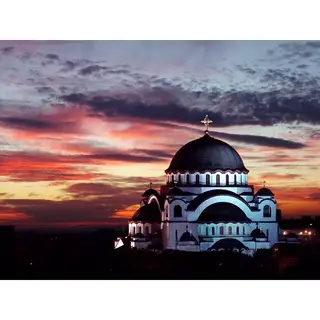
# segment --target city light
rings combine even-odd
[[[287,232],[285,231],[284,230],[283,235],[287,235]]]

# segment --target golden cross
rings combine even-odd
[[[263,182],[263,187],[265,187],[266,183],[265,179]]]
[[[150,182],[150,190],[152,187],[152,182]]]
[[[209,119],[208,115],[206,115],[204,119],[204,120],[201,121],[201,123],[203,123],[206,127],[206,131],[208,131],[209,127],[209,126],[213,121]]]

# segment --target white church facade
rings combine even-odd
[[[166,180],[159,192],[150,188],[143,193],[139,208],[129,222],[127,237],[115,241],[116,249],[127,242],[132,248],[143,249],[154,248],[175,250],[192,251],[233,250],[251,254],[258,249],[269,249],[279,241],[279,221],[276,198],[270,189],[263,187],[254,193],[254,186],[248,184],[248,171],[236,150],[228,144],[211,136],[208,131],[208,126],[211,121],[206,117],[203,122],[207,127],[204,136],[189,142],[179,149],[166,170]]]

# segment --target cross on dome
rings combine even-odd
[[[209,126],[213,121],[209,119],[208,115],[206,115],[204,119],[204,120],[201,121],[201,123],[203,123],[205,125],[206,129],[206,131],[204,132],[208,133],[209,127]]]
[[[266,183],[266,181],[265,180],[261,181],[263,182],[263,187],[265,187]]]
[[[150,185],[150,189],[152,189],[152,182],[150,182],[149,185]]]

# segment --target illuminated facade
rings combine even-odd
[[[166,180],[159,192],[150,187],[142,196],[140,207],[129,222],[129,233],[126,239],[130,239],[130,246],[138,249],[155,248],[190,251],[225,250],[236,250],[250,254],[259,249],[268,249],[278,242],[279,230],[275,197],[270,189],[263,187],[255,193],[254,186],[248,184],[248,171],[236,150],[228,144],[211,136],[208,131],[210,120],[206,117],[203,122],[207,127],[204,135],[198,139],[191,141],[178,150],[166,171]]]

